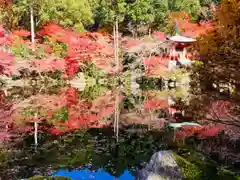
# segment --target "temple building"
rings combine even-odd
[[[195,42],[196,42],[196,39],[188,37],[181,36],[180,33],[177,32],[175,36],[169,37],[167,38],[168,40],[173,42],[172,45],[172,47],[170,51],[169,58],[169,66],[168,64],[169,70],[170,70],[180,65],[181,66],[183,66],[191,64],[192,60],[192,55],[189,53],[187,53],[186,48],[191,45]]]

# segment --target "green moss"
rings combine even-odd
[[[197,164],[194,163],[189,161],[189,158],[188,160],[176,154],[175,153],[175,158],[181,170],[184,177],[188,180],[205,180],[209,179],[214,180],[240,180],[240,177],[238,176],[234,176],[234,173],[230,171],[223,169],[218,169],[217,167],[213,166],[207,165],[203,162],[197,162]]]
[[[182,172],[184,176],[187,180],[200,180],[199,175],[201,174],[201,170],[195,165],[188,161],[178,155],[175,154],[176,161],[179,166],[180,167]]]
[[[55,122],[53,123],[60,122],[65,122],[68,118],[68,109],[64,107],[65,108],[61,108],[55,112],[55,113],[50,121]]]
[[[28,179],[29,180],[72,180],[69,178],[60,176],[52,177],[37,176],[35,176]]]
[[[218,169],[218,174],[219,180],[226,180],[224,179],[231,180],[240,180],[240,177],[238,176],[234,176],[234,173],[230,171],[224,169],[220,169],[219,171]]]
[[[1,151],[0,149],[0,169],[4,169],[7,165],[8,158],[10,158],[10,155],[6,150],[2,149]]]

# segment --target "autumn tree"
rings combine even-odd
[[[192,97],[190,103],[191,112],[194,112],[195,118],[204,119],[216,123],[221,123],[227,125],[231,126],[227,129],[236,130],[235,132],[239,132],[239,114],[240,96],[239,92],[240,88],[239,79],[240,79],[239,72],[240,59],[239,48],[240,32],[239,28],[240,18],[240,13],[239,0],[231,0],[233,1],[224,0],[217,10],[212,23],[213,29],[199,38],[194,49],[198,52],[197,61],[193,67],[191,75]]]

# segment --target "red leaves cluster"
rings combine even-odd
[[[70,107],[73,105],[77,105],[78,103],[78,93],[76,89],[74,88],[68,88],[66,94],[67,102],[67,106]]]
[[[23,29],[19,30],[16,30],[11,33],[14,35],[20,37],[27,37],[31,35],[31,33],[30,32]]]
[[[12,4],[12,1],[14,0],[1,0],[0,2],[0,6],[1,8],[5,8]]]
[[[169,104],[168,106],[168,101],[166,100],[148,100],[148,101],[144,103],[144,108],[147,109],[154,110],[159,109],[168,108]]]
[[[67,62],[67,70],[66,74],[70,76],[74,75],[77,70],[77,63],[79,64],[85,61],[90,61],[94,63],[99,68],[104,70],[108,73],[112,74],[120,72],[122,67],[116,68],[116,62],[114,62],[114,56],[113,43],[112,38],[108,36],[104,36],[99,33],[83,33],[73,32],[70,30],[61,28],[60,26],[53,24],[49,24],[43,28],[43,30],[38,34],[42,36],[46,35],[51,37],[55,39],[60,42],[67,44],[67,49],[68,55],[65,59]]]
[[[160,40],[164,40],[168,37],[167,36],[166,34],[162,32],[155,31],[151,34],[155,37],[156,37]]]
[[[161,75],[162,73],[167,71],[168,69],[168,61],[169,61],[167,57],[155,56],[149,58],[144,60],[145,70],[146,75],[149,76],[154,76]]]
[[[0,25],[0,43],[1,47],[0,52],[0,74],[11,75],[15,69],[14,66],[14,58],[10,53],[6,52],[7,50],[6,46],[7,46],[12,42],[12,38],[8,35],[5,34],[5,31],[2,25]]]
[[[119,94],[117,97],[115,92],[109,92],[99,97],[94,100],[89,102],[86,100],[79,101],[78,93],[77,89],[73,88],[65,88],[61,90],[60,95],[39,95],[33,96],[26,100],[14,105],[13,110],[14,114],[10,117],[14,120],[22,119],[21,115],[23,110],[29,106],[39,112],[44,112],[38,114],[38,117],[26,117],[22,120],[29,123],[35,122],[39,122],[39,129],[49,132],[56,135],[66,132],[78,129],[91,127],[98,128],[105,126],[105,121],[101,122],[101,119],[110,117],[114,112],[116,103],[120,103],[123,99],[123,95]],[[67,119],[63,122],[59,122],[54,119],[54,121],[50,120],[54,117],[55,112],[63,108],[67,108]],[[50,123],[54,127],[48,128],[40,124],[45,121]],[[30,132],[34,129],[26,126],[25,132]],[[119,100],[116,102],[116,98]]]
[[[179,28],[182,32],[182,35],[185,36],[196,37],[206,33],[210,31],[211,29],[212,31],[212,26],[211,22],[203,21],[198,24],[192,23],[190,21],[182,20],[178,22]]]
[[[208,116],[210,116],[214,119],[229,119],[230,116],[231,118],[231,113],[230,111],[232,106],[233,108],[233,104],[231,102],[224,100],[218,100],[214,102],[210,105],[210,106],[208,110],[209,110]]]
[[[6,35],[5,32],[5,31],[2,25],[0,25],[0,45],[4,46],[7,45],[11,44],[12,40],[12,37],[10,35]]]
[[[0,54],[0,74],[4,74],[9,76],[13,73],[14,69],[14,57],[10,54],[6,52],[1,51]]]
[[[133,39],[128,39],[126,38],[122,40],[122,43],[123,47],[128,48],[136,46],[140,44],[141,43],[143,42],[141,40]]]
[[[66,65],[64,60],[62,59],[42,59],[40,60],[34,60],[34,66],[36,67],[36,71],[39,72],[52,72],[59,71],[64,72],[65,70]]]
[[[77,60],[72,58],[67,57],[65,58],[64,59],[66,63],[66,74],[68,77],[72,77],[79,71],[79,67],[78,62]]]
[[[193,23],[192,24],[190,15],[186,12],[174,12],[170,13],[170,19],[174,25],[177,24],[180,31],[181,35],[185,36],[196,37],[202,34],[204,34],[211,30],[212,28],[212,23],[209,21],[203,21],[197,24],[198,23]]]
[[[181,138],[193,136],[196,136],[200,138],[205,138],[217,136],[221,131],[222,133],[223,127],[219,125],[208,125],[206,126],[182,126],[181,130],[180,130],[176,132],[176,136],[177,138]]]
[[[55,39],[60,42],[64,43],[68,45],[68,50],[67,48],[69,58],[73,58],[79,61],[89,60],[93,57],[91,55],[101,46],[92,39],[91,38],[90,33],[79,33],[66,29],[66,30],[55,24],[49,24],[42,28],[44,29],[38,33],[41,36],[46,35],[51,37]]]
[[[44,26],[43,27],[41,31],[39,31],[38,36],[42,37],[43,36],[47,36],[45,35],[57,38],[59,37],[63,37],[64,33],[65,35],[65,30],[59,26],[53,23],[49,23],[51,24],[48,24]]]
[[[73,107],[69,109],[68,121],[66,123],[69,128],[73,130],[76,129],[85,128],[89,127],[92,122],[99,120],[99,118],[96,114],[92,114],[88,112],[85,112],[85,113],[80,110],[80,113],[79,111],[79,107]]]

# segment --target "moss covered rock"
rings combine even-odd
[[[239,176],[235,176],[233,172],[222,169],[215,168],[216,170],[215,172],[213,168],[212,170],[210,166],[209,165],[210,170],[208,172],[205,166],[204,168],[204,164],[202,161],[202,166],[197,165],[180,156],[176,154],[174,154],[175,158],[177,163],[180,168],[183,175],[187,180],[205,180],[210,178],[213,180],[240,180],[240,178]]]
[[[176,161],[180,168],[182,172],[184,177],[188,180],[192,180],[192,179],[196,180],[200,180],[200,178],[201,170],[195,165],[183,158],[176,154],[175,155]]]

